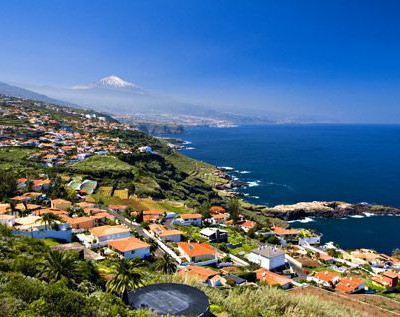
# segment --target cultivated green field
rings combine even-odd
[[[97,155],[88,158],[83,161],[76,163],[71,167],[75,170],[83,173],[98,172],[104,172],[102,171],[111,172],[125,172],[130,171],[134,168],[130,164],[123,162],[114,156],[108,155],[101,156]]]

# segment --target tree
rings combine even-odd
[[[36,220],[39,221],[43,221],[45,225],[46,231],[50,225],[50,227],[55,224],[56,224],[57,221],[61,221],[61,219],[58,215],[51,213],[46,213],[41,216],[41,219]]]
[[[154,268],[156,271],[160,271],[166,274],[174,274],[177,268],[177,264],[176,262],[171,256],[167,254],[163,254],[163,256],[158,259],[157,260],[154,264]]]
[[[228,208],[231,220],[233,220],[233,222],[237,222],[238,218],[239,220],[240,207],[240,203],[237,197],[231,197],[228,203]]]
[[[0,174],[0,201],[2,201],[7,198],[14,196],[17,192],[17,177],[15,173],[10,170],[2,170]]]
[[[397,248],[392,251],[392,256],[399,258],[400,258],[400,249],[398,248]]]
[[[74,254],[68,252],[60,251],[49,251],[45,256],[44,260],[39,266],[41,270],[40,276],[48,281],[53,282],[58,281],[62,279],[66,279],[68,281],[74,281],[76,269],[77,269],[77,260]]]
[[[140,273],[134,265],[134,261],[132,260],[121,259],[113,264],[113,268],[115,272],[115,274],[113,278],[107,282],[107,291],[118,295],[122,297],[126,296],[127,292],[131,290],[139,287],[144,286],[142,273]]]

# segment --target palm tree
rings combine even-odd
[[[139,287],[144,286],[143,280],[143,276],[137,269],[134,265],[135,261],[133,260],[121,259],[114,263],[113,267],[115,274],[113,278],[107,282],[107,291],[118,295],[122,297],[126,296],[128,291]]]
[[[165,274],[172,274],[176,272],[177,268],[177,264],[173,258],[169,255],[165,253],[164,252],[163,256],[158,259],[154,264],[154,268],[156,271],[160,271],[164,273]]]
[[[44,261],[38,266],[41,270],[40,277],[42,277],[49,281],[55,282],[65,278],[70,281],[74,280],[74,275],[76,271],[77,267],[77,260],[74,255],[74,254],[63,251],[49,251],[46,255]]]
[[[50,225],[51,226],[57,222],[57,221],[61,221],[61,219],[58,215],[51,213],[46,213],[41,216],[41,219],[36,220],[39,221],[43,221],[45,225],[46,231]]]

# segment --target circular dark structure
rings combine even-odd
[[[204,317],[209,316],[209,300],[205,293],[196,288],[184,284],[170,283],[159,283],[140,288],[134,291],[128,292],[127,300],[130,306],[135,309],[151,309],[159,315],[192,316],[199,316]]]

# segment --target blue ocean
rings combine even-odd
[[[400,126],[395,125],[267,125],[265,126],[243,126],[236,128],[200,128],[190,129],[183,135],[184,139],[190,142],[182,153],[191,157],[211,163],[215,165],[228,167],[232,176],[250,183],[242,190],[250,202],[272,206],[280,204],[290,204],[302,201],[324,200],[329,201],[334,200],[345,201],[353,203],[364,202],[400,207]],[[400,245],[400,235],[396,232],[400,226],[400,217],[383,216],[358,219],[341,220],[333,219],[320,219],[307,223],[293,223],[293,226],[314,227],[324,234],[324,241],[334,241],[345,248],[367,247],[374,248],[382,252],[389,252]],[[353,238],[356,231],[358,239]],[[391,232],[385,232],[389,227]]]

